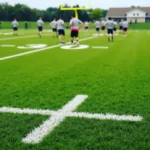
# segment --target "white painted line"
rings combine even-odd
[[[92,119],[105,120],[127,121],[131,121],[136,122],[142,121],[143,118],[140,116],[125,115],[107,114],[93,114],[82,112],[74,112],[77,108],[80,105],[89,97],[86,95],[77,95],[76,97],[60,109],[57,111],[47,110],[27,109],[14,108],[8,107],[4,107],[0,108],[0,113],[4,113],[25,114],[36,114],[50,116],[50,118],[42,123],[40,126],[36,128],[24,138],[22,140],[24,143],[33,144],[39,143],[42,139],[46,136],[57,126],[67,117],[76,117]]]
[[[15,47],[15,45],[1,45],[1,47]]]
[[[1,39],[0,37],[0,41],[12,40],[19,39],[29,38],[38,37],[38,35],[32,35],[30,36],[21,36],[15,37],[11,38],[13,37],[7,38],[3,38]],[[49,36],[51,34],[43,34],[43,36]]]
[[[34,143],[32,144],[38,143],[46,136],[57,126],[67,117],[66,114],[67,113],[74,111],[80,104],[84,102],[84,100],[89,96],[85,95],[77,95],[74,99],[64,106],[62,109],[58,110],[58,111],[60,113],[53,115],[41,125],[39,127],[35,129],[24,138],[21,140],[25,143]]]
[[[71,112],[65,112],[66,116],[71,117],[76,117],[85,118],[94,119],[105,120],[109,120],[126,121],[141,121],[143,118],[140,116],[124,115],[108,114],[98,114],[82,113],[78,113],[74,112],[70,113]],[[0,109],[0,113],[7,113],[22,114],[26,114],[33,115],[31,114],[40,115],[47,116],[59,114],[61,112],[51,110],[29,109],[30,108],[23,109],[17,108],[5,107],[1,107]]]
[[[125,121],[136,121],[134,122],[141,121],[143,118],[140,116],[125,115],[108,114],[96,114],[82,113],[71,113],[69,114],[68,115],[68,116],[73,117],[77,117],[84,118],[93,119],[108,120]]]
[[[60,44],[56,45],[44,48],[36,50],[26,52],[22,53],[9,56],[8,56],[1,58],[0,57],[0,61],[13,58],[22,56],[30,54],[35,53],[42,51],[43,51],[54,48],[61,46],[59,45]]]
[[[30,51],[26,52],[13,55],[0,58],[0,61],[9,59],[22,56],[34,53],[37,53],[38,52],[47,50],[59,47],[62,45],[59,44],[57,45],[56,45],[44,48]],[[96,37],[90,37],[88,38],[82,39],[79,41],[84,41],[89,40],[94,38]],[[69,44],[68,42],[67,44]]]
[[[110,47],[106,46],[93,46],[92,49],[108,49]]]
[[[77,45],[79,46],[72,44],[74,45],[67,45],[61,46],[61,49],[66,50],[84,50],[90,47],[88,46],[90,45]]]

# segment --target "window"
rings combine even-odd
[[[137,13],[137,16],[139,16],[139,13]]]
[[[133,13],[133,16],[135,16],[135,13]]]

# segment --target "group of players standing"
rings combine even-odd
[[[96,20],[95,24],[97,33],[99,34],[100,32],[100,27],[103,33],[105,33],[105,29],[107,28],[108,40],[109,42],[111,37],[112,38],[112,42],[115,34],[119,26],[120,33],[125,34],[127,34],[128,26],[128,22],[127,22],[125,18],[125,20],[121,20],[121,22],[119,22],[119,25],[117,21],[113,21],[111,17],[110,16],[106,22],[104,18],[101,23],[99,20]]]
[[[108,41],[113,41],[114,37],[114,36],[119,26],[120,32],[120,33],[127,34],[128,26],[128,22],[125,20],[121,20],[121,21],[118,26],[118,22],[117,21],[113,21],[111,17],[109,17],[107,21],[104,18],[102,21],[96,20],[95,23],[96,31],[98,34],[98,35],[100,34],[100,30],[102,30],[103,35],[104,34],[107,27]],[[71,34],[70,35],[71,39],[71,43],[72,45],[75,37],[76,39],[76,43],[79,44],[79,40],[78,37],[80,28],[85,27],[85,30],[88,30],[89,26],[89,23],[87,22],[83,23],[82,21],[78,19],[73,16],[70,21],[69,24],[69,26],[71,30]],[[58,37],[59,39],[60,44],[64,44],[65,42],[65,24],[61,17],[57,20],[57,22],[55,18],[50,24],[51,27],[53,31],[53,37]],[[41,35],[43,30],[44,23],[41,16],[37,22],[38,30],[38,35],[41,39]],[[14,30],[14,34],[17,34],[18,26],[19,24],[15,18],[12,24]]]

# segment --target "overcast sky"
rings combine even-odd
[[[4,2],[8,2],[8,3],[13,5],[17,3],[20,3],[25,4],[33,8],[44,9],[45,9],[51,6],[51,7],[53,6],[54,7],[58,7],[60,5],[61,1],[62,1],[63,4],[67,4],[66,3],[70,5],[77,4],[79,4],[81,6],[88,6],[88,0],[4,0],[0,0],[0,3]],[[128,7],[133,5],[136,6],[150,6],[150,0],[91,0],[91,7],[94,8],[102,8],[107,9],[111,7]]]

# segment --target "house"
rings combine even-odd
[[[115,20],[120,21],[122,19],[127,19],[128,22],[150,22],[150,7],[139,7],[131,6],[133,7],[123,8],[110,8],[106,16],[106,18],[110,17]]]

